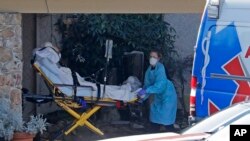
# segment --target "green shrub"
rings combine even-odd
[[[56,24],[62,36],[62,57],[67,60],[67,66],[83,75],[87,76],[95,72],[100,68],[104,67],[106,59],[104,58],[105,42],[108,39],[112,39],[114,44],[113,53],[113,57],[110,63],[110,67],[122,68],[122,56],[125,52],[129,52],[133,50],[143,51],[147,57],[151,48],[157,48],[161,49],[164,55],[163,56],[164,64],[168,66],[174,61],[173,56],[177,54],[174,48],[175,37],[176,37],[174,28],[168,23],[163,20],[163,15],[159,14],[86,14],[77,14],[75,15],[67,15],[66,19],[64,14]],[[85,58],[85,63],[78,63],[76,60],[79,54]],[[145,63],[149,62],[145,56]]]

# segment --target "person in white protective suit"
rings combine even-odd
[[[36,48],[33,52],[34,60],[35,62],[52,82],[56,84],[60,84],[73,85],[73,79],[71,70],[68,68],[60,66],[59,63],[58,63],[61,57],[60,51],[57,47],[53,46],[51,42],[47,42],[42,46],[44,47]],[[136,77],[130,76],[123,84],[122,86],[110,85],[106,85],[106,88],[105,95],[103,95],[103,87],[104,87],[101,83],[101,97],[110,98],[116,100],[129,101],[134,99],[137,97],[137,93],[140,89],[141,84],[140,82]],[[77,78],[80,85],[83,86],[88,86],[92,87],[92,91],[90,88],[77,87],[77,96],[90,96],[97,97],[97,88],[96,84],[91,82],[87,81],[77,73],[76,74]],[[72,96],[73,94],[73,88],[68,86],[66,87],[59,87],[59,88],[62,92],[68,96]]]

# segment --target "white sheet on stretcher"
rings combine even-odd
[[[106,85],[106,90],[104,95],[103,92],[103,87],[104,87],[101,83],[101,93],[100,97],[109,98],[116,100],[126,101],[124,102],[130,101],[136,98],[137,96],[137,92],[141,89],[138,89],[133,92],[131,92],[131,85],[132,84],[128,83],[121,86],[111,85]],[[93,88],[87,87],[77,87],[77,96],[84,97],[96,97],[98,96],[97,92],[98,92],[96,84],[94,83],[83,80],[78,82],[81,84],[79,85],[86,86],[90,86]],[[58,77],[58,75],[56,75],[50,71],[45,67],[38,62],[36,62],[36,63],[47,77],[55,84],[62,84],[61,80]],[[62,92],[68,96],[72,96],[73,94],[73,88],[69,86],[67,87],[58,87]],[[64,67],[60,68],[64,71],[65,71],[69,68],[62,68]],[[67,84],[72,85],[73,85],[73,80]]]

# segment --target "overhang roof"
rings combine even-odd
[[[0,12],[8,12],[29,13],[201,13],[205,5],[206,0],[0,0]]]

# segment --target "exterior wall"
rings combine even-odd
[[[180,88],[181,88],[181,84],[179,80],[176,78],[179,76],[175,76],[175,85],[177,89],[179,96],[180,97],[184,96],[185,104],[186,104],[186,108],[189,108],[189,104],[190,84],[191,74],[192,68],[192,64],[194,52],[194,48],[198,31],[199,26],[200,24],[201,14],[165,14],[164,20],[170,24],[176,31],[177,36],[175,44],[175,47],[179,55],[179,58],[177,59],[181,65],[180,68],[176,68],[178,69],[182,69],[183,73],[182,74],[185,80],[184,87],[184,92],[183,96]]]
[[[2,97],[8,98],[11,100],[11,104],[12,108],[14,108],[22,112],[22,102],[21,98],[22,78],[23,61],[22,46],[22,35],[21,18],[22,18],[21,14],[13,13],[0,13],[0,98],[4,98]]]
[[[34,82],[35,76],[35,74],[32,68],[31,67],[30,61],[32,58],[32,52],[33,50],[36,46],[36,18],[35,14],[22,14],[22,24],[23,32],[22,30],[23,39],[22,37],[23,43],[23,59],[25,60],[23,63],[23,76],[30,76],[26,79],[23,79],[23,87],[28,89],[32,92],[34,92],[36,88],[36,86]]]
[[[23,79],[22,84],[23,84],[23,88],[27,88],[31,93],[35,93],[36,91],[36,86],[35,82],[36,78],[35,77],[35,73],[31,66],[30,61],[32,58],[32,52],[33,50],[36,46],[36,15],[34,14],[22,14],[22,31],[23,39],[22,37],[23,43],[23,61],[24,59],[23,66],[23,77],[26,79]],[[36,105],[32,103],[25,101],[23,101],[23,117],[25,120],[29,118],[31,114],[35,114],[36,110]]]
[[[186,57],[192,55],[193,57],[195,43],[196,41],[198,30],[200,23],[201,18],[201,14],[165,14],[164,20],[171,24],[171,26],[175,28],[177,35],[175,46],[180,56],[180,59],[184,59]]]

